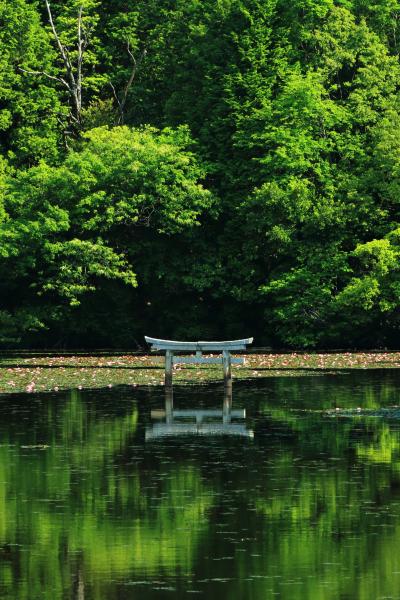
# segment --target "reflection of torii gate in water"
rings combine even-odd
[[[151,410],[151,419],[155,421],[150,428],[146,428],[145,439],[152,440],[169,436],[192,435],[199,435],[218,436],[222,435],[239,436],[250,438],[254,438],[254,432],[246,428],[246,423],[231,422],[233,420],[246,419],[246,409],[232,410],[232,386],[225,386],[222,410],[214,409],[183,409],[175,410],[173,406],[173,387],[168,385],[165,389],[165,409]]]

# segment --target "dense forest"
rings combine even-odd
[[[135,347],[142,344],[144,333],[158,337],[217,339],[255,335],[256,344],[277,347],[399,347],[400,310],[400,4],[396,0],[73,0],[0,0],[0,190],[0,342],[3,347]]]

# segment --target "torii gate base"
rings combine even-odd
[[[223,364],[224,381],[226,385],[232,384],[232,375],[231,364],[244,364],[244,358],[233,358],[230,351],[245,350],[247,345],[253,343],[253,338],[229,341],[213,342],[202,341],[194,342],[184,342],[158,339],[145,336],[145,340],[151,347],[151,351],[156,351],[165,350],[165,386],[172,386],[172,375],[173,365],[178,363],[199,364]],[[204,357],[202,353],[205,352],[221,352],[221,357]],[[195,356],[174,356],[174,352],[196,352]]]

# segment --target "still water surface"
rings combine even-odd
[[[234,384],[233,401],[220,386],[175,388],[173,399],[161,389],[128,389],[48,395],[18,395],[0,397],[0,600],[112,600],[204,597],[209,599],[254,600],[277,598],[288,600],[374,600],[400,597],[400,410],[379,412],[380,408],[400,404],[400,372],[392,370],[330,376],[289,377]]]

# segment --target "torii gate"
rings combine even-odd
[[[253,337],[239,340],[225,341],[208,341],[186,342],[158,339],[145,336],[145,340],[151,347],[152,351],[165,350],[165,386],[172,386],[172,368],[174,364],[182,363],[195,364],[223,364],[224,380],[225,384],[231,383],[232,379],[231,364],[244,364],[244,358],[231,358],[231,351],[245,350],[248,344],[253,343]],[[180,356],[174,356],[174,352],[195,352],[195,356],[184,357]],[[221,357],[204,357],[202,352],[221,352]]]

